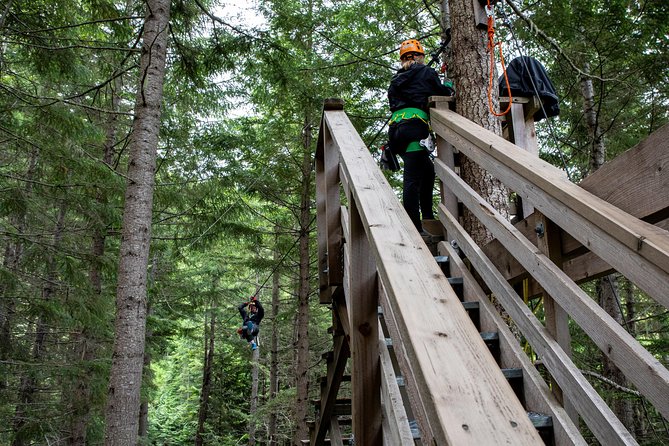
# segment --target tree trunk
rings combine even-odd
[[[205,349],[202,386],[200,396],[200,400],[198,414],[198,423],[195,441],[195,446],[202,446],[204,443],[203,433],[205,424],[207,419],[209,402],[209,396],[211,391],[212,377],[212,372],[215,344],[216,316],[214,309],[211,313],[209,329],[207,334],[206,321],[206,315],[205,318]]]
[[[279,257],[278,247],[273,252],[275,268],[272,279],[272,324],[270,362],[270,390],[270,400],[275,401],[278,391],[278,364],[279,334],[278,320],[280,275],[278,267]],[[268,428],[268,437],[270,446],[277,446],[277,418],[276,414],[273,410],[269,417]],[[274,232],[279,233],[278,226]],[[277,238],[277,246],[278,244],[278,236]]]
[[[311,217],[311,159],[312,125],[308,111],[304,120],[303,143],[304,147],[302,167],[302,190],[300,216],[299,255],[299,270],[297,327],[296,358],[296,419],[297,427],[294,440],[294,445],[299,445],[301,440],[308,438],[307,416],[308,412],[308,395],[309,345],[308,331],[309,325],[309,302],[310,286],[309,282],[310,256],[309,245]]]
[[[501,128],[499,121],[489,112],[487,95],[490,72],[490,57],[487,51],[487,32],[476,27],[474,16],[474,2],[470,0],[448,0],[450,14],[452,42],[452,48],[450,73],[453,78],[457,93],[456,112],[500,136]],[[461,177],[480,195],[505,217],[509,218],[508,192],[502,183],[464,156],[461,160]],[[463,216],[465,229],[479,245],[491,240],[493,235],[476,219],[472,213],[465,209]],[[498,109],[499,104],[496,73],[492,73],[494,79],[492,95],[493,108]]]
[[[252,350],[252,384],[249,415],[249,446],[256,446],[257,418],[259,377],[259,349]]]
[[[27,412],[34,401],[35,394],[39,383],[34,370],[29,369],[22,375],[17,405],[13,422],[14,439],[11,446],[22,446],[30,443],[23,439],[23,430],[27,423]],[[60,248],[64,226],[66,211],[66,204],[63,200],[60,204],[53,240],[53,253],[48,257],[46,268],[46,278],[42,290],[42,301],[46,303],[52,299],[55,292],[54,288],[57,281],[57,265],[55,256]],[[36,325],[32,353],[32,363],[35,365],[41,362],[44,356],[44,349],[49,328],[46,314],[41,314],[38,318]]]
[[[165,70],[170,4],[170,0],[146,0],[147,8],[144,29],[138,88],[135,106],[135,117],[130,143],[130,154],[120,250],[116,307],[115,334],[105,417],[105,444],[109,446],[121,446],[136,445],[138,435],[138,418],[145,343],[147,266],[151,233],[151,225],[155,168],[160,125],[162,93]]]
[[[591,142],[590,160],[588,170],[589,174],[599,169],[605,163],[606,150],[598,117],[598,112],[595,108],[595,95],[594,86],[591,78],[584,76],[581,79],[581,89],[584,105],[583,105],[585,121],[587,125],[590,136]],[[584,73],[589,73],[590,69],[589,63],[585,63],[583,70]]]

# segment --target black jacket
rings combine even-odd
[[[254,302],[257,308],[257,312],[249,314],[246,310],[247,303],[245,302],[239,305],[238,309],[242,318],[245,323],[251,320],[254,324],[259,325],[264,317],[264,309],[259,301],[255,300]]]
[[[393,75],[388,92],[389,105],[392,112],[409,107],[418,108],[428,112],[428,96],[449,96],[454,94],[454,90],[450,87],[443,85],[439,77],[434,69],[426,65],[415,63],[407,69],[400,69]]]
[[[511,91],[514,96],[527,97],[538,96],[541,100],[543,104],[543,109],[538,110],[533,117],[536,122],[548,117],[559,115],[559,100],[554,87],[543,65],[537,60],[528,56],[522,56],[512,60],[507,68],[507,74]],[[499,79],[500,96],[508,96],[508,90],[503,75]]]

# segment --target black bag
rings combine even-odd
[[[404,154],[410,142],[423,140],[429,135],[430,131],[428,124],[421,119],[417,118],[402,120],[391,124],[389,127],[389,141],[392,151],[395,155],[400,155]]]
[[[381,150],[380,167],[383,170],[389,170],[393,172],[398,171],[400,167],[399,162],[396,155],[393,152],[389,142],[381,146]]]
[[[531,97],[537,95],[543,103],[543,109],[538,110],[533,117],[536,123],[545,118],[559,115],[559,100],[554,87],[545,69],[541,63],[532,57],[526,56],[522,56],[512,60],[506,70],[511,91],[514,96]],[[499,92],[500,96],[508,96],[509,94],[503,75],[499,78]]]

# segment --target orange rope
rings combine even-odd
[[[512,103],[512,95],[506,70],[502,50],[502,43],[500,42],[494,43],[494,36],[495,32],[494,25],[494,19],[491,12],[490,0],[487,0],[487,10],[486,12],[488,16],[487,20],[488,28],[488,50],[490,53],[490,70],[488,90],[487,92],[489,109],[492,114],[497,117],[506,115],[510,111]],[[495,61],[494,56],[495,46],[499,46],[499,50],[503,73],[509,96],[509,101],[506,110],[503,112],[496,112],[493,107],[492,94]]]

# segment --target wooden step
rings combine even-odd
[[[461,277],[450,277],[449,276],[448,281],[451,286],[460,300],[460,301],[464,301],[464,285],[463,278]]]
[[[343,444],[347,445],[352,444],[351,442],[352,438],[350,437],[344,437],[342,438]],[[325,445],[328,445],[332,444],[330,439],[329,438],[325,438],[323,443],[321,444]],[[303,445],[310,445],[310,440],[300,440],[300,444]]]
[[[498,365],[500,364],[500,358],[501,356],[499,340],[499,334],[496,332],[482,332],[480,334],[483,340],[488,347],[488,348]]]
[[[503,368],[502,371],[506,379],[509,383],[513,390],[516,396],[525,408],[524,388],[523,377],[523,372],[522,368]]]
[[[481,330],[480,323],[480,307],[479,302],[462,302],[463,306],[467,312],[470,318],[474,324],[477,330],[479,331]]]
[[[332,411],[332,416],[350,416],[352,413],[352,406],[350,398],[338,398],[336,401]],[[312,404],[313,404],[317,412],[320,412],[321,402],[320,398],[317,400],[312,400]]]
[[[544,442],[546,446],[552,446],[555,444],[554,441],[553,422],[552,417],[544,414],[533,412],[528,412],[528,416]]]
[[[434,258],[440,268],[446,277],[450,277],[449,257],[447,256],[435,256]]]

